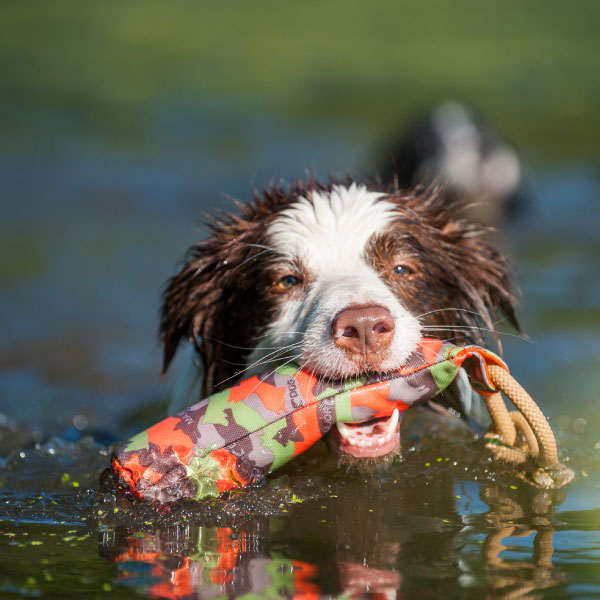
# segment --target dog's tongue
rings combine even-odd
[[[340,453],[349,455],[359,458],[373,458],[383,456],[397,449],[400,443],[399,434],[399,412],[396,408],[390,417],[374,419],[361,423],[337,423],[337,447]]]

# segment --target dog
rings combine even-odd
[[[439,181],[444,182],[444,194],[462,199],[467,204],[469,218],[479,220],[491,226],[503,227],[528,213],[530,206],[529,190],[518,154],[512,146],[504,140],[471,108],[461,103],[446,101],[436,106],[429,113],[412,121],[408,129],[386,146],[386,150],[379,160],[378,174],[383,181],[395,181],[402,188]]]
[[[497,318],[505,318],[518,330],[515,312],[517,295],[507,259],[487,241],[485,228],[459,218],[459,203],[452,201],[437,187],[402,190],[365,181],[331,180],[327,184],[309,178],[290,185],[273,185],[255,194],[251,203],[238,203],[239,214],[225,213],[211,225],[210,237],[190,247],[182,268],[168,281],[162,300],[160,334],[164,351],[164,371],[169,366],[179,346],[189,340],[196,354],[196,365],[201,374],[196,401],[233,384],[238,379],[271,370],[290,362],[325,379],[343,380],[361,375],[382,376],[397,369],[409,358],[421,337],[434,337],[462,344],[483,343],[487,332],[495,332]],[[400,451],[399,418],[397,411],[391,417],[360,424],[338,424],[333,433],[333,445],[340,454],[360,459],[377,459]],[[441,401],[455,410],[465,409],[455,384]]]

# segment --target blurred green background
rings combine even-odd
[[[150,1],[83,3],[60,1],[39,4],[3,1],[0,37],[2,112],[6,121],[1,143],[16,152],[30,152],[32,145],[72,128],[100,143],[139,155],[141,149],[151,154],[156,145],[157,118],[184,106],[188,112],[208,114],[215,105],[234,120],[245,111],[260,112],[296,122],[319,118],[345,127],[350,120],[365,143],[374,143],[427,106],[449,96],[479,107],[493,123],[501,123],[505,134],[521,146],[534,147],[544,155],[563,159],[595,154],[600,126],[600,55],[597,42],[600,5],[592,0],[569,5],[559,1],[507,2],[381,1],[273,2],[164,2]],[[217,153],[245,152],[244,135],[232,124],[212,150]],[[191,134],[197,124],[192,117],[185,142],[192,152],[201,140]]]

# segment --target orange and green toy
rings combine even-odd
[[[324,436],[336,422],[363,422],[374,418],[387,417],[397,408],[400,412],[436,397],[452,382],[462,366],[467,371],[474,389],[489,399],[493,422],[497,423],[491,405],[501,415],[497,405],[498,387],[495,382],[504,373],[512,381],[505,363],[493,353],[477,346],[462,347],[432,339],[423,339],[405,365],[384,379],[362,377],[340,383],[322,379],[290,365],[243,381],[233,387],[213,395],[136,435],[117,448],[113,454],[112,470],[121,490],[126,490],[140,499],[167,502],[186,497],[200,499],[254,483],[303,452]],[[544,468],[558,460],[542,441],[537,452]],[[496,435],[491,445],[505,451],[506,443]],[[515,420],[513,429],[524,431]],[[516,444],[516,437],[508,443]]]

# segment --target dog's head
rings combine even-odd
[[[292,360],[321,377],[340,379],[366,373],[388,373],[405,363],[422,335],[466,343],[481,342],[484,331],[495,330],[495,318],[502,313],[516,327],[515,300],[506,260],[483,239],[484,231],[457,218],[455,207],[434,189],[410,193],[383,190],[362,184],[333,182],[327,185],[311,181],[287,187],[272,187],[255,197],[253,203],[240,205],[241,216],[228,215],[213,226],[211,237],[191,248],[181,272],[170,280],[163,302],[161,328],[164,351],[164,365],[166,369],[182,339],[191,339],[205,367],[204,394],[232,384],[232,379],[265,371]],[[396,447],[397,414],[388,421],[370,423],[359,432],[351,427],[340,428],[343,450],[355,456],[378,456]]]

